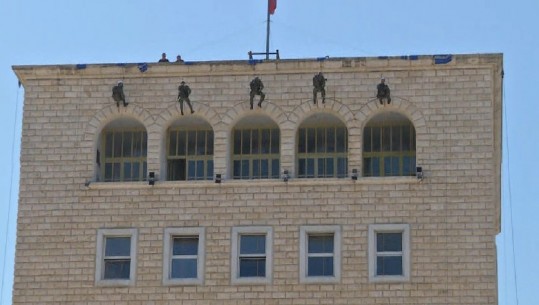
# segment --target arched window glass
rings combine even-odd
[[[176,180],[184,181],[187,180],[209,180],[213,179],[214,170],[213,159],[214,134],[210,125],[201,119],[195,118],[188,118],[177,121],[169,129],[167,135],[167,180],[171,181]]]
[[[279,178],[280,174],[280,131],[278,127],[274,122],[267,118],[262,116],[251,116],[241,120],[232,131],[233,143],[232,159],[233,171],[232,175],[234,179],[262,179]]]
[[[108,124],[103,130],[101,134],[101,152],[97,159],[100,161],[101,176],[105,182],[138,181],[142,181],[146,179],[147,167],[147,133],[143,125],[133,120],[125,119],[118,119]]]
[[[363,140],[363,176],[414,176],[416,171],[416,138],[415,129],[412,123],[404,116],[400,114],[392,112],[388,112],[377,115],[370,120],[364,129]]]
[[[298,130],[297,141],[297,168],[298,178],[326,178],[333,177],[342,178],[347,176],[348,158],[348,134],[347,129],[341,121],[331,115],[325,114],[316,114],[304,121]]]

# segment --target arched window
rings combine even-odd
[[[117,119],[106,125],[102,130],[100,139],[101,143],[101,151],[98,150],[98,165],[100,168],[100,173],[103,181],[108,182],[135,181],[142,181],[146,179],[147,167],[147,132],[142,124],[132,119]]]
[[[266,117],[262,116],[249,116],[239,121],[232,131],[233,141],[232,157],[233,171],[232,175],[234,179],[260,179],[279,178],[280,174],[280,131],[277,125],[273,121]]]
[[[199,118],[187,117],[173,123],[168,130],[167,135],[167,180],[171,181],[176,180],[184,181],[187,180],[209,180],[213,179],[214,165],[213,167],[214,135],[212,128],[208,123]]]
[[[414,176],[416,163],[416,140],[415,129],[412,123],[403,115],[393,112],[386,112],[375,116],[369,121],[364,129],[363,140],[363,176]]]
[[[297,168],[298,178],[322,178],[335,177],[342,178],[347,176],[347,167],[348,160],[347,156],[348,150],[348,139],[347,128],[340,120],[329,114],[316,114],[311,116],[303,122],[298,130],[297,141]]]

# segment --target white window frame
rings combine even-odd
[[[341,250],[342,246],[341,231],[341,226],[337,225],[318,225],[314,226],[300,226],[300,260],[299,273],[300,283],[338,283],[341,279]],[[325,234],[333,234],[333,242],[334,246],[333,257],[333,268],[334,272],[333,276],[308,276],[308,260],[309,256],[308,249],[308,239],[309,235],[322,235]]]
[[[204,283],[205,259],[205,228],[201,227],[185,227],[181,228],[165,228],[164,235],[163,260],[163,274],[162,278],[163,284],[168,286],[177,285],[201,285]],[[171,264],[173,258],[172,253],[173,237],[198,237],[198,248],[197,255],[189,258],[197,258],[197,278],[171,278],[170,274],[172,263]]]
[[[138,231],[134,228],[128,228],[126,229],[98,229],[97,236],[95,282],[97,286],[131,286],[135,284],[137,261],[137,249]],[[129,279],[104,279],[105,269],[104,271],[105,266],[104,262],[105,258],[105,246],[106,238],[110,237],[130,237],[130,274]]]
[[[410,224],[369,224],[368,241],[369,279],[370,282],[404,282],[409,281],[410,277]],[[403,275],[376,275],[377,265],[377,259],[378,255],[376,241],[376,233],[402,233],[402,251],[394,254],[402,254],[402,265]]]
[[[273,250],[273,229],[269,226],[246,226],[244,227],[233,227],[232,230],[231,253],[231,284],[270,284],[272,280]],[[265,277],[239,277],[240,268],[239,270],[240,248],[240,239],[241,235],[265,235],[265,248],[266,252],[265,271]]]

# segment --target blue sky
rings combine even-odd
[[[271,50],[279,49],[282,58],[407,55],[475,53],[504,53],[504,125],[502,233],[497,239],[499,258],[499,303],[506,305],[521,304],[533,304],[539,297],[537,286],[539,240],[535,234],[539,230],[538,211],[539,187],[535,186],[538,163],[533,161],[538,148],[539,107],[534,89],[539,87],[539,0],[467,0],[445,1],[423,0],[334,0],[278,0],[277,10],[272,17]],[[265,51],[266,0],[208,0],[186,1],[158,0],[151,1],[133,0],[0,0],[0,114],[1,142],[4,149],[0,150],[0,234],[1,305],[11,303],[19,171],[19,158],[22,112],[24,89],[17,86],[17,80],[11,69],[12,65],[155,62],[165,51],[172,60],[179,53],[186,60],[211,60],[246,59],[248,50]]]

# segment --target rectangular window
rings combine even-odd
[[[305,283],[335,283],[340,281],[341,267],[341,230],[340,226],[302,226],[300,229],[300,282]]]
[[[168,142],[167,171],[167,180],[172,181],[199,180],[209,180],[213,179],[213,131],[209,130],[169,130]]]
[[[377,224],[369,226],[369,278],[371,282],[396,281],[408,281],[410,272],[410,259],[409,255],[410,251],[409,238],[409,225],[405,224]]]
[[[272,227],[234,227],[232,230],[232,243],[231,282],[234,284],[254,284],[271,283],[272,277]]]
[[[103,286],[124,286],[133,285],[135,280],[136,253],[137,233],[136,229],[103,229],[98,230],[97,241],[96,270],[95,279],[96,285]]]
[[[233,141],[234,145],[232,160],[233,164],[233,179],[262,179],[279,178],[280,175],[279,170],[279,129],[273,129],[265,128],[263,129],[240,129],[233,132],[234,137]]]
[[[204,228],[194,227],[196,228],[166,228],[164,236],[163,281],[163,285],[176,285],[199,284],[203,284],[204,266],[204,249],[205,235]]]

